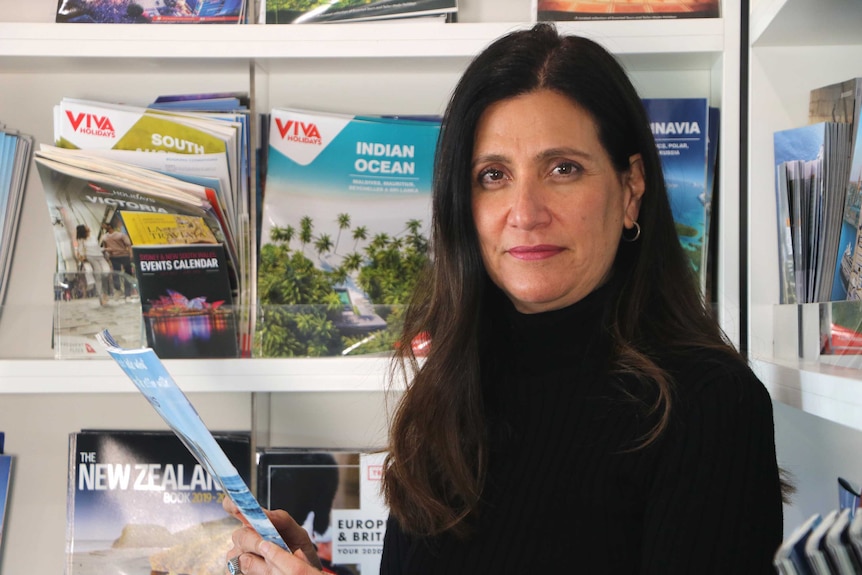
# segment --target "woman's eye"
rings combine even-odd
[[[488,184],[492,183],[497,182],[504,179],[504,173],[500,170],[493,168],[488,168],[479,172],[477,180],[481,184]]]
[[[555,165],[551,172],[555,175],[571,175],[576,173],[579,171],[580,167],[576,164],[572,162],[562,162],[556,165]]]

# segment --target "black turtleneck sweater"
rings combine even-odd
[[[782,510],[770,397],[761,383],[744,364],[719,351],[693,351],[681,357],[660,358],[661,365],[676,382],[670,425],[658,440],[637,450],[638,441],[655,423],[644,404],[654,398],[654,389],[609,373],[610,346],[602,331],[605,293],[600,289],[570,308],[525,316],[504,301],[490,321],[488,361],[483,366],[483,382],[491,448],[487,482],[471,538],[460,540],[446,534],[435,538],[409,537],[392,518],[386,532],[381,571],[382,575],[573,573],[662,575],[775,573],[770,561],[782,538]]]

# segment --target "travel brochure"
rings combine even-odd
[[[66,540],[67,558],[65,575],[150,575],[154,573],[194,573],[198,575],[223,575],[225,571],[225,555],[231,546],[231,533],[241,526],[239,521],[225,512],[221,503],[225,495],[220,485],[194,457],[179,438],[170,430],[85,429],[69,433]],[[252,457],[250,434],[243,432],[218,432],[213,434],[217,442],[246,481],[251,477]]]
[[[407,18],[415,20],[430,18],[443,22],[450,20],[457,14],[457,0],[311,0],[261,0],[259,23],[272,24],[302,24],[346,22],[379,21],[393,19],[400,21]]]
[[[138,283],[147,344],[164,359],[238,357],[239,353],[236,311],[234,307],[228,266],[223,246],[217,243],[204,244],[191,243],[180,245],[132,245],[132,258]]]
[[[862,77],[852,79],[816,88],[810,91],[808,124],[777,131],[773,134],[774,151],[777,239],[781,303],[794,304],[862,299],[862,237],[859,214],[862,203],[862,134],[859,130],[859,119],[862,108]]]
[[[202,467],[218,485],[222,492],[232,499],[250,525],[265,539],[285,549],[289,549],[255,498],[247,485],[186,396],[176,383],[156,353],[150,348],[127,349],[119,346],[106,329],[97,335],[99,341],[156,411],[185,445]]]
[[[165,24],[181,23],[236,24],[246,22],[246,0],[59,0],[56,15],[56,22],[80,23]]]
[[[643,101],[656,142],[678,237],[702,286],[706,287],[707,261],[709,242],[709,224],[713,194],[713,174],[716,169],[715,154],[718,117],[711,112],[706,98],[644,98]]]
[[[534,17],[538,21],[606,20],[678,19],[685,18],[716,18],[720,16],[720,0],[533,0],[532,7]]]
[[[251,23],[254,4],[250,7],[245,0],[59,0],[54,21],[61,23],[119,24],[242,24]],[[457,14],[457,0],[261,0],[259,4],[259,24],[295,24],[378,21],[411,19],[443,22],[454,21]]]
[[[382,472],[385,452],[365,449],[335,449],[283,447],[263,449],[258,460],[258,497],[264,507],[271,509],[283,509],[305,528],[316,547],[325,571],[345,575],[379,574],[388,512],[381,490]]]
[[[806,303],[846,299],[846,286],[852,277],[848,248],[839,251],[849,166],[849,123],[822,122],[780,131],[774,134],[774,150],[777,206],[779,213],[779,247],[780,279],[782,303]]]
[[[254,354],[265,357],[328,356],[390,352],[398,335],[401,314],[420,272],[428,261],[428,237],[431,220],[431,182],[440,118],[362,116],[283,108],[272,110],[269,131],[269,150],[262,214],[260,254],[257,273],[257,292],[260,306]]]
[[[23,197],[32,155],[33,137],[10,129],[0,123],[0,306],[4,302],[7,283],[11,266],[14,243],[17,237],[18,226],[23,202]]]
[[[164,300],[151,300],[138,289],[152,283],[131,260],[120,261],[107,257],[106,239],[109,233],[124,236],[132,246],[217,243],[223,252],[220,270],[228,275],[230,297],[217,297],[223,304],[218,313],[221,320],[227,311],[238,316],[228,324],[237,344],[220,346],[228,357],[250,354],[250,303],[251,246],[248,239],[251,208],[249,194],[249,115],[246,97],[238,92],[162,95],[150,107],[65,98],[54,109],[54,145],[43,144],[35,153],[36,163],[45,193],[58,254],[55,284],[56,301],[54,350],[57,358],[96,357],[102,355],[94,337],[100,326],[109,325],[123,345],[137,345],[149,319],[146,313]],[[199,322],[207,309],[184,310],[184,317],[195,312]],[[183,295],[192,306],[205,294]],[[184,328],[174,333],[204,333]],[[159,348],[168,358],[178,354]],[[180,310],[179,305],[160,309]]]

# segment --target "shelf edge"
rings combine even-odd
[[[380,392],[384,391],[388,358],[369,358],[226,359],[202,360],[166,360],[165,365],[179,386],[186,392]],[[0,394],[80,393],[137,393],[137,389],[114,362],[108,359],[86,360],[0,360]]]
[[[290,59],[309,58],[472,57],[494,39],[512,30],[528,27],[533,23],[400,24],[396,26],[375,23],[295,26],[251,25],[218,27],[219,34],[212,33],[217,27],[192,25],[143,26],[131,24],[84,25],[0,22],[0,56],[43,58],[120,58],[219,59],[279,58]],[[718,52],[723,49],[724,19],[708,19],[566,22],[556,23],[561,31],[590,37],[623,54],[684,53]]]
[[[761,379],[774,400],[785,404],[810,414],[862,431],[862,380],[858,380],[859,370],[802,362],[795,363],[761,359],[755,359],[750,362],[755,372]]]

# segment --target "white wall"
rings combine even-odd
[[[779,465],[791,473],[797,490],[790,505],[784,505],[785,536],[812,514],[817,513],[824,514],[839,507],[837,477],[844,477],[857,485],[862,484],[862,432],[846,427],[807,413],[782,403],[773,402],[776,433],[776,447]]]

